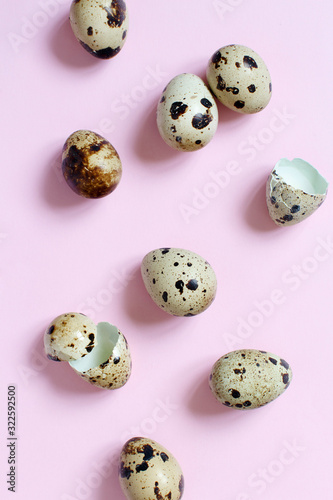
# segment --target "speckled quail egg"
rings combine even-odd
[[[101,198],[113,192],[119,183],[122,175],[122,165],[118,153],[110,143],[100,135],[88,130],[78,130],[70,135],[67,139],[63,147],[62,160],[62,171],[65,179],[70,188],[77,194],[87,198]]]
[[[179,464],[172,454],[162,446],[156,442],[144,437],[137,437],[131,439],[125,443],[120,456],[119,477],[121,487],[125,495],[128,500],[177,500],[181,499],[184,489],[184,478]]]
[[[320,207],[326,198],[328,187],[328,183],[313,166],[299,158],[290,161],[283,158],[275,166],[268,179],[266,187],[266,198],[269,214],[273,221],[279,226],[284,226],[297,224],[311,215],[316,209]]]
[[[170,314],[177,316],[193,316],[202,312],[207,309],[215,298],[217,283],[214,271],[208,262],[200,256],[188,250],[177,248],[162,248],[152,251],[147,254],[142,261],[141,270],[143,281],[148,292],[154,302],[162,309]]]
[[[70,312],[59,316],[54,319],[45,332],[44,340],[45,350],[48,358],[55,361],[62,361],[77,360],[89,353],[94,348],[97,332],[97,328],[94,322],[84,315],[80,313]]]
[[[125,42],[128,28],[128,16],[125,2],[122,0],[73,0],[70,9],[70,21],[73,32],[78,41],[89,53],[98,58],[103,59],[110,59],[119,53]]]
[[[171,80],[164,90],[157,108],[157,124],[161,136],[166,143],[173,148],[182,151],[194,151],[202,148],[210,142],[216,131],[218,123],[218,111],[214,98],[209,90],[202,80],[196,75],[186,73],[177,76]]]
[[[289,385],[292,379],[292,372],[288,363],[280,357],[269,352],[251,349],[245,349],[231,352],[221,357],[214,365],[210,376],[209,385],[216,399],[225,406],[243,410],[258,408],[269,403],[282,394]]]
[[[264,62],[260,56],[250,48],[240,45],[228,45],[215,52],[210,60],[207,71],[207,78],[211,89],[219,101],[227,107],[237,112],[247,114],[257,113],[266,107],[271,98],[272,88],[271,78],[268,70]]]
[[[114,326],[106,322],[100,323],[96,326],[87,316],[79,313],[70,312],[59,316],[50,323],[44,335],[44,344],[47,357],[53,361],[67,361],[77,374],[90,383],[102,388],[115,389],[123,386],[127,381],[131,372],[131,358],[127,342],[123,334]]]

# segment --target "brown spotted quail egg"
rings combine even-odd
[[[269,352],[250,349],[244,349],[231,352],[221,357],[214,365],[210,376],[209,385],[216,399],[224,405],[232,408],[244,410],[258,408],[269,403],[282,394],[289,385],[292,379],[292,372],[288,363],[280,357]]]
[[[63,146],[62,161],[62,171],[65,179],[70,188],[77,194],[86,198],[101,198],[113,192],[118,185],[120,181],[122,173],[122,165],[118,153],[110,143],[100,135],[88,130],[78,130],[70,135]]]
[[[311,215],[322,205],[326,198],[328,187],[328,183],[313,166],[299,158],[290,161],[284,158],[279,161],[274,168],[268,179],[266,187],[266,198],[269,214],[273,221],[279,226],[284,226],[297,224]]]
[[[186,73],[177,76],[171,80],[164,90],[157,109],[157,123],[160,134],[164,141],[173,148],[182,151],[194,151],[202,148],[208,144],[213,137],[216,131],[218,123],[218,111],[214,98],[202,80],[196,75]]]
[[[128,28],[128,16],[125,2],[122,0],[73,0],[70,9],[70,21],[73,32],[78,41],[89,53],[98,58],[103,59],[110,59],[119,53],[125,42]]]
[[[183,494],[184,488],[184,478],[179,464],[172,454],[166,449],[158,443],[147,438],[139,437],[128,440],[123,447],[120,458],[119,475],[119,479],[123,492],[128,500],[180,500]]]
[[[215,52],[210,60],[207,71],[207,76],[208,82],[212,91],[220,102],[230,109],[240,113],[249,114],[256,113],[265,108],[271,99],[272,87],[271,78],[268,70],[264,62],[260,56],[250,48],[240,45],[229,45],[222,48]]]
[[[144,258],[141,265],[141,272],[144,284],[149,294],[158,307],[171,314],[177,316],[194,316],[206,310],[211,304],[215,297],[217,285],[216,277],[214,271],[208,262],[200,256],[190,251],[178,248],[162,248],[149,252]]]
[[[50,360],[57,361],[67,361],[77,374],[90,383],[102,388],[115,389],[122,387],[127,381],[131,372],[131,358],[127,342],[123,334],[114,326],[106,322],[100,323],[96,326],[87,316],[79,313],[70,312],[59,316],[52,321],[46,330],[44,337],[45,352]]]

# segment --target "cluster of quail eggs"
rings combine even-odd
[[[169,82],[163,91],[157,107],[157,126],[161,136],[170,147],[180,151],[194,151],[204,148],[212,139],[218,127],[218,110],[215,98],[228,108],[238,113],[253,114],[262,111],[271,100],[272,86],[269,72],[262,58],[250,48],[240,45],[228,45],[217,50],[210,59],[206,73],[209,87],[197,75],[186,73],[178,75]],[[57,362],[67,362],[82,379],[100,388],[113,390],[123,387],[130,377],[132,365],[130,350],[126,338],[115,325],[105,322],[96,324],[82,313],[69,312],[56,317],[47,327],[44,336],[44,345],[47,358]],[[150,251],[141,262],[141,274],[144,285],[153,302],[167,314],[184,317],[193,317],[207,310],[214,301],[217,288],[216,274],[206,259],[190,250],[166,247]],[[214,398],[223,405],[238,410],[256,409],[268,404],[284,393],[292,379],[292,372],[288,362],[275,354],[262,350],[244,349],[234,351],[220,357],[212,368],[208,383]],[[125,443],[121,452],[119,464],[119,481],[127,500],[168,499],[180,500],[184,490],[184,478],[180,465],[172,454],[159,443],[145,437],[134,437]],[[86,198],[100,198],[112,193],[121,181],[122,163],[116,150],[105,138],[89,130],[78,130],[70,135],[63,146],[62,169],[66,182],[75,193]],[[314,167],[300,159],[282,159],[276,164],[267,181],[266,196],[269,214],[276,224],[281,226],[296,224],[312,214],[325,200],[328,184]],[[99,59],[110,59],[119,53],[125,42],[128,28],[128,13],[124,0],[73,0],[70,10],[70,22],[75,36],[84,49]]]
[[[164,90],[157,108],[157,124],[161,136],[167,144],[175,149],[183,151],[196,151],[207,145],[212,139],[217,129],[218,123],[218,111],[213,94],[225,106],[237,112],[245,114],[257,113],[266,107],[271,98],[272,86],[269,72],[262,58],[251,49],[240,45],[230,45],[221,48],[213,54],[209,62],[207,70],[207,78],[210,90],[198,76],[186,73],[177,76],[171,80]]]
[[[165,87],[157,107],[157,126],[162,139],[172,148],[185,152],[200,150],[212,140],[218,127],[219,114],[215,98],[226,107],[236,112],[244,114],[253,114],[262,111],[269,103],[272,93],[272,84],[269,70],[260,55],[250,48],[242,45],[233,44],[219,48],[210,58],[206,72],[208,87],[201,78],[193,74],[185,73],[175,76]],[[66,182],[75,193],[87,198],[101,198],[111,193],[117,186],[121,178],[122,166],[118,153],[106,139],[91,131],[80,130],[73,133],[66,141],[63,148],[62,169]],[[276,164],[269,177],[266,186],[268,212],[273,221],[280,226],[294,225],[308,217],[323,203],[327,194],[328,184],[315,168],[300,159],[290,161],[283,159]],[[101,59],[110,59],[119,53],[125,42],[128,30],[128,12],[124,0],[73,0],[70,9],[70,22],[74,35],[81,45],[92,55]]]

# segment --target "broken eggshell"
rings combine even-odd
[[[119,476],[120,485],[127,499],[132,500],[165,499],[180,500],[183,494],[184,488],[184,477],[180,465],[172,454],[160,444],[148,438],[140,437],[135,437],[126,442],[122,449],[120,457]]]
[[[178,248],[161,248],[149,252],[144,258],[141,265],[141,272],[144,284],[150,296],[156,305],[171,315],[180,316],[194,316],[206,310],[211,304],[215,297],[217,285],[216,275],[208,262],[199,255],[191,251]]]
[[[280,226],[294,225],[307,218],[321,206],[327,196],[328,183],[313,166],[301,159],[297,158],[291,161],[284,158],[277,163],[268,179],[266,187],[266,198],[269,215],[276,224]]]
[[[278,397],[287,389],[292,379],[292,372],[288,363],[278,356],[269,352],[252,349],[245,349],[233,351],[223,356],[214,364],[209,380],[210,388],[216,399],[225,406],[243,410],[258,408],[269,403]]]
[[[88,317],[80,313],[69,312],[56,317],[47,328],[44,337],[44,341],[45,351],[48,358],[55,361],[66,361],[79,359],[89,353],[94,346],[97,333],[97,329],[95,323],[91,321]]]
[[[127,342],[123,334],[114,326],[106,322],[100,323],[96,326],[87,316],[79,313],[68,313],[59,316],[53,320],[46,330],[44,337],[45,352],[50,360],[57,361],[67,361],[77,374],[92,384],[102,388],[115,389],[122,387],[127,381],[131,372],[131,358]]]

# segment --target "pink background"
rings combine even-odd
[[[131,23],[127,41],[117,58],[102,62],[87,54],[75,40],[68,23],[68,0],[20,1],[3,2],[1,15],[2,165],[0,227],[2,334],[1,353],[1,498],[13,498],[7,490],[6,409],[7,385],[17,384],[17,499],[82,500],[123,499],[114,463],[126,438],[141,434],[160,442],[176,456],[185,472],[185,500],[327,499],[331,497],[332,397],[332,329],[333,261],[332,196],[310,219],[292,228],[277,228],[267,214],[263,185],[278,159],[300,157],[313,164],[332,183],[332,3],[300,0],[272,2],[253,0],[138,2],[127,0]],[[216,49],[231,43],[245,44],[261,54],[272,75],[273,95],[269,106],[256,116],[241,116],[220,106],[220,123],[216,136],[207,147],[196,153],[175,152],[163,143],[155,127],[155,109],[163,88],[177,73],[190,72],[204,77],[207,61]],[[56,315],[70,311],[84,312],[97,321],[108,321],[118,326],[129,341],[133,359],[133,373],[127,385],[115,392],[100,390],[82,381],[67,364],[53,363],[44,359],[42,341],[44,329]],[[145,253],[162,246],[178,246],[197,252],[210,262],[218,277],[218,291],[215,302],[204,314],[194,318],[174,318],[158,310],[145,291],[138,269]],[[275,402],[257,411],[239,412],[218,405],[209,390],[207,380],[212,365],[219,357],[236,348],[259,348],[284,357],[293,367],[294,379],[288,391]],[[67,136],[81,127],[101,133],[117,148],[123,163],[123,179],[113,195],[100,200],[84,200],[72,193],[60,175],[60,151]],[[219,186],[213,183],[212,174],[228,179]],[[238,330],[241,323],[247,322],[247,338]],[[237,171],[226,177],[231,161]],[[272,304],[272,296],[279,295],[279,303]],[[192,207],[189,217],[183,214]]]

